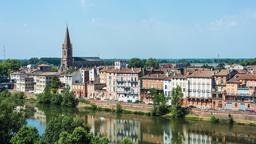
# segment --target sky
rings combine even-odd
[[[34,57],[61,57],[61,46],[64,40],[66,24],[68,24],[73,50],[73,56],[97,56],[103,58],[130,58],[134,57],[145,58],[153,57],[154,58],[249,58],[256,57],[256,0],[0,0],[0,59],[4,58],[16,58],[20,59]]]

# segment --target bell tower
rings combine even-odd
[[[69,30],[67,25],[66,30],[64,42],[62,45],[62,52],[61,65],[60,69],[61,67],[61,71],[64,71],[70,68],[70,66],[71,68],[73,63],[72,52],[72,45],[70,41]]]

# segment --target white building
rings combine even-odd
[[[186,97],[188,97],[188,81],[186,76],[180,74],[176,74],[176,75],[172,77],[171,86],[171,91],[175,88],[179,87],[177,86],[181,87],[184,99]]]
[[[58,73],[54,72],[45,72],[41,73],[38,73],[34,75],[34,79],[35,83],[34,88],[34,93],[38,94],[44,92],[44,91],[46,87],[46,86],[50,86],[53,76],[54,77],[58,76]]]
[[[189,75],[188,78],[188,89],[189,91],[188,96],[191,98],[208,99],[212,97],[213,80],[213,76],[214,72],[212,71],[196,71]]]
[[[70,74],[65,74],[60,76],[60,82],[66,85],[67,86],[69,86],[72,90],[72,84],[75,83],[82,83],[83,79],[85,79],[86,75],[85,77],[85,73],[83,73],[83,78],[82,75],[83,70],[78,70]],[[87,76],[88,78],[88,73]]]
[[[25,92],[32,92],[34,89],[34,79],[31,77],[22,77],[24,78],[17,79],[17,81],[15,83],[15,89],[16,91]]]
[[[127,68],[127,63],[124,61],[119,60],[121,61],[115,61],[114,64],[115,68],[114,66],[115,69],[120,69]]]
[[[140,99],[140,77],[141,69],[110,69],[112,70],[107,70],[107,79],[106,86],[109,99],[127,102],[131,101],[132,102],[139,101]]]

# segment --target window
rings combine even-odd
[[[165,85],[165,89],[167,89],[167,85]]]

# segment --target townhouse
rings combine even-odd
[[[141,89],[141,100],[146,103],[153,103],[152,98],[152,96],[150,94],[150,90],[154,89],[155,91],[156,89],[157,93],[159,93],[163,92],[163,83],[166,77],[166,75],[165,74],[161,74],[157,73],[158,74],[148,74],[144,76],[141,77],[142,84]]]
[[[255,104],[252,104],[255,102],[256,82],[256,75],[247,73],[248,74],[241,74],[239,73],[234,76],[234,77],[227,81],[226,89],[226,93],[227,93],[224,99],[225,107],[225,109],[236,110],[244,110],[251,109],[256,110],[255,108]]]
[[[34,78],[35,85],[34,86],[34,93],[39,94],[39,93],[43,93],[45,88],[48,86],[50,86],[51,82],[53,77],[58,77],[59,75],[59,73],[55,72],[39,72],[41,73],[37,73],[33,74]]]
[[[188,97],[184,100],[184,104],[187,105],[191,105],[195,106],[199,108],[211,108],[212,106],[212,89],[214,85],[214,81],[213,77],[214,73],[213,71],[205,70],[204,71],[198,70],[200,71],[195,71],[190,75],[187,77],[188,83]]]
[[[108,94],[108,98],[111,100],[115,100],[127,102],[131,102],[140,101],[140,80],[141,72],[142,72],[140,68],[133,68],[129,69],[127,68],[125,69],[110,69],[106,71],[107,75],[106,84],[106,89]]]

